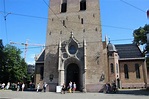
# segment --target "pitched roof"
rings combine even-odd
[[[115,45],[116,48],[118,52],[120,58],[142,58],[143,56],[143,55],[139,47],[135,44],[118,44],[120,45]]]
[[[36,63],[40,63],[44,62],[45,49],[44,49],[37,58]]]

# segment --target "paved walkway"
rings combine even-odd
[[[112,94],[96,93],[69,93],[63,94],[52,92],[37,92],[39,93],[35,92],[23,91],[25,92],[18,91],[20,92],[14,91],[0,90],[0,99],[149,99],[149,91],[132,90],[121,90],[116,94]]]

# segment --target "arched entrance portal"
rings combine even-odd
[[[77,64],[73,63],[71,64],[69,64],[67,68],[66,82],[67,87],[68,86],[70,81],[75,82],[77,87],[76,91],[77,90],[80,90],[80,70]]]

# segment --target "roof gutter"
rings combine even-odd
[[[145,57],[140,57],[138,58],[119,58],[119,60],[145,60]]]

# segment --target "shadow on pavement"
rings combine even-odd
[[[142,89],[138,90],[140,89],[136,90],[138,89],[120,89],[122,90],[117,90],[119,91],[113,94],[122,94],[135,95],[142,95],[149,96],[149,90]]]

